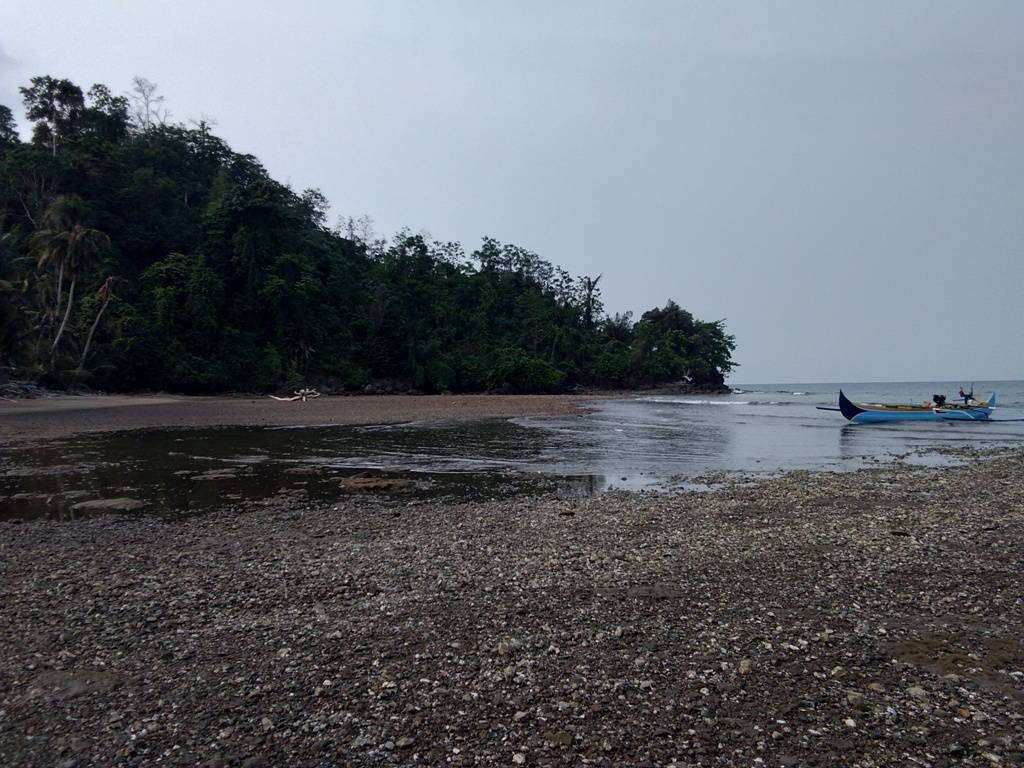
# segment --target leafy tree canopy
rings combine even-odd
[[[31,141],[21,142],[11,108],[0,107],[0,376],[28,377],[45,384],[121,390],[160,389],[188,392],[273,389],[309,385],[354,389],[371,385],[420,390],[552,392],[579,385],[617,388],[685,383],[719,388],[732,368],[735,342],[722,321],[702,322],[671,300],[633,322],[630,313],[606,316],[599,289],[601,275],[575,277],[531,251],[486,237],[468,257],[459,243],[436,243],[429,235],[402,230],[390,238],[377,236],[368,217],[342,219],[333,229],[328,224],[329,202],[319,190],[295,191],[271,178],[255,157],[236,153],[212,132],[213,120],[174,125],[155,84],[136,76],[129,94],[117,95],[101,84],[84,90],[67,80],[36,76],[21,90],[26,117],[33,125]]]

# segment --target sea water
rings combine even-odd
[[[957,453],[960,448],[990,453],[1024,446],[1024,382],[973,382],[976,397],[998,394],[992,422],[897,422],[858,425],[847,422],[838,411],[817,408],[837,408],[840,387],[855,402],[922,403],[941,393],[953,401],[961,382],[733,385],[732,393],[716,395],[637,394],[586,403],[588,411],[573,415],[473,421],[428,421],[394,425],[146,430],[82,436],[43,443],[0,448],[0,519],[76,516],[74,504],[82,500],[123,497],[143,499],[143,513],[174,515],[200,513],[228,502],[258,500],[284,493],[320,501],[340,498],[340,479],[363,472],[414,478],[416,494],[470,499],[504,497],[525,493],[551,493],[565,496],[602,494],[613,490],[652,491],[700,490],[712,486],[719,475],[768,476],[795,470],[850,471],[890,461],[960,470],[971,459]],[[211,468],[228,472],[207,480]]]
[[[603,478],[602,488],[669,490],[709,475],[728,472],[761,477],[794,470],[847,471],[886,461],[955,466],[964,460],[950,456],[950,449],[1004,450],[1024,446],[1024,381],[974,382],[974,395],[985,400],[995,390],[998,406],[991,422],[895,422],[859,425],[850,423],[837,411],[818,408],[837,408],[839,390],[857,402],[922,403],[941,393],[952,403],[962,385],[950,382],[735,385],[729,395],[647,395],[598,403],[595,412],[584,418],[556,418],[519,420],[549,433],[551,450],[544,460],[565,473],[587,472]]]

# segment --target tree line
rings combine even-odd
[[[31,139],[21,141],[11,107],[0,105],[0,376],[55,387],[87,387],[108,391],[166,390],[179,392],[268,391],[309,385],[357,390],[379,383],[425,392],[519,391],[552,392],[579,385],[621,389],[686,381],[697,387],[720,388],[733,367],[734,340],[722,321],[702,322],[671,300],[633,322],[631,313],[607,315],[600,297],[600,275],[575,277],[528,250],[487,238],[467,257],[461,245],[404,230],[387,239],[376,236],[367,217],[327,224],[328,202],[317,189],[296,192],[271,178],[254,156],[236,153],[212,132],[211,122],[172,123],[154,84],[138,76],[125,96],[96,84],[86,92],[72,82],[43,76],[21,89],[26,118],[32,123]]]

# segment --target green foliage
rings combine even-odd
[[[6,154],[7,151],[17,146],[19,142],[16,123],[12,110],[7,106],[0,104],[0,157]]]
[[[195,129],[170,124],[154,84],[136,77],[130,98],[115,96],[101,84],[84,93],[74,83],[41,76],[22,91],[27,116],[34,124],[32,141],[20,142],[10,108],[0,106],[0,364],[5,371],[32,372],[44,383],[122,390],[155,389],[188,392],[289,389],[307,384],[355,389],[387,380],[427,392],[502,390],[551,393],[576,384],[624,387],[688,380],[702,386],[719,386],[732,368],[735,343],[722,322],[701,322],[671,301],[633,323],[630,314],[605,316],[599,290],[600,276],[575,278],[526,249],[487,238],[467,259],[459,243],[438,243],[404,229],[389,240],[374,236],[369,218],[343,220],[336,231],[326,228],[328,201],[317,189],[297,193],[271,178],[255,158],[233,152],[203,121]]]
[[[172,254],[166,259],[148,268],[140,280],[141,292],[138,316],[130,329],[132,338],[140,343],[132,345],[133,352],[147,356],[133,367],[140,387],[177,391],[212,391],[231,387],[231,381],[226,372],[223,351],[225,347],[225,329],[221,316],[224,300],[223,281],[206,265],[204,257],[197,255]]]
[[[57,197],[47,210],[43,218],[41,227],[37,229],[30,242],[29,256],[37,260],[37,268],[50,267],[55,275],[54,286],[54,309],[45,316],[49,322],[44,322],[44,326],[57,329],[51,341],[49,367],[52,371],[59,344],[68,324],[74,304],[75,289],[89,259],[97,254],[101,245],[109,243],[109,238],[103,233],[88,226],[90,211],[82,199],[77,194]],[[64,291],[65,275],[69,281],[66,306],[61,314]]]
[[[33,139],[36,144],[48,147],[53,154],[57,154],[58,145],[63,139],[72,137],[80,128],[79,122],[85,106],[84,96],[80,88],[67,80],[58,80],[48,76],[31,78],[31,87],[20,87],[26,109],[26,117],[35,123]]]
[[[494,362],[488,373],[488,385],[493,388],[509,385],[517,391],[530,393],[554,391],[563,381],[565,377],[563,373],[545,361],[530,356],[520,347],[501,347],[496,353]]]
[[[694,385],[704,387],[722,387],[726,376],[735,365],[730,358],[735,346],[735,338],[725,333],[724,320],[709,322],[695,321],[691,314],[670,300],[665,308],[647,311],[634,327],[632,348],[636,372],[644,383],[663,381],[669,378],[680,378]]]

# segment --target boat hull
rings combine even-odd
[[[897,421],[988,421],[995,403],[995,392],[986,402],[975,405],[945,405],[940,408],[927,405],[897,405],[856,403],[848,399],[840,389],[839,398],[839,409],[846,418],[853,423],[873,423]]]

